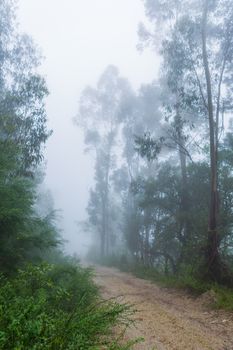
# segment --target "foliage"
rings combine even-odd
[[[0,239],[1,271],[8,274],[13,272],[23,264],[28,261],[35,261],[39,259],[43,251],[48,250],[57,246],[59,242],[59,237],[56,229],[51,217],[43,218],[38,216],[34,208],[36,200],[36,184],[34,180],[20,174],[20,167],[21,151],[12,141],[0,141],[0,223],[1,237]]]
[[[44,144],[50,133],[47,129],[45,107],[45,98],[48,93],[44,79],[38,74],[37,69],[40,63],[40,56],[30,37],[19,34],[16,19],[16,0],[7,0],[0,3],[0,26],[1,30],[0,41],[0,158],[0,229],[1,233],[0,244],[0,261],[1,271],[5,274],[11,274],[28,261],[37,261],[42,257],[42,253],[57,246],[59,242],[59,238],[54,221],[49,214],[45,217],[38,215],[35,209],[38,189],[36,175],[36,167],[41,163],[43,156],[42,152]]]
[[[92,274],[91,270],[71,265],[55,266],[42,264],[37,266],[29,265],[26,270],[21,270],[14,279],[8,280],[1,278],[0,295],[0,349],[46,349],[50,350],[55,349],[99,349],[105,347],[109,349],[128,349],[127,345],[121,347],[111,332],[112,327],[118,323],[125,326],[129,323],[128,316],[131,312],[127,305],[119,305],[114,302],[101,302],[98,297],[98,291],[92,280]]]
[[[200,143],[208,147],[209,157],[206,152],[202,152],[209,167],[209,201],[207,205],[208,211],[208,229],[205,236],[205,244],[199,249],[204,271],[204,277],[221,283],[232,284],[232,276],[227,272],[228,268],[221,254],[222,229],[220,224],[222,211],[220,198],[221,187],[219,155],[224,127],[224,116],[232,110],[232,83],[229,73],[232,69],[233,46],[232,37],[233,10],[231,1],[214,2],[207,0],[198,3],[191,0],[181,2],[168,0],[164,1],[145,1],[146,13],[152,25],[152,30],[150,34],[140,31],[142,40],[154,46],[156,39],[156,31],[163,26],[159,47],[163,60],[161,72],[162,82],[165,86],[164,93],[164,119],[170,124],[169,135],[176,144],[179,156],[183,187],[180,197],[181,207],[189,209],[193,199],[188,193],[190,186],[187,175],[187,156],[191,159],[197,155],[198,142],[193,142],[197,137],[194,129],[201,126],[203,132],[201,136],[199,128]],[[184,217],[179,221],[185,237],[193,232],[187,212]],[[144,155],[150,156],[151,150],[148,146],[148,152],[144,151]],[[155,141],[151,140],[149,144],[156,145]],[[198,151],[199,155],[203,149],[201,146]],[[190,156],[190,144],[192,154]]]
[[[47,118],[45,108],[45,99],[48,93],[44,78],[38,74],[38,67],[41,61],[40,56],[32,40],[28,35],[19,33],[16,18],[16,10],[17,0],[8,0],[0,2],[0,26],[1,30],[0,45],[0,139],[4,141],[13,141],[21,150],[20,171],[28,174],[32,174],[32,168],[39,164],[43,157],[43,147],[50,133],[47,128]]]

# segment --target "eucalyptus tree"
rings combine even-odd
[[[153,137],[157,137],[163,133],[162,120],[162,116],[160,110],[160,88],[156,82],[152,82],[151,84],[143,85],[138,89],[140,90],[123,99],[121,106],[122,144],[122,156],[124,173],[128,174],[128,186],[123,198],[124,208],[124,231],[126,240],[129,244],[131,253],[134,246],[135,254],[143,260],[147,266],[149,263],[150,240],[151,230],[151,225],[150,221],[151,215],[151,208],[145,207],[143,211],[139,207],[138,196],[132,192],[132,183],[140,182],[142,177],[148,178],[155,173],[155,169],[156,165],[145,159],[141,159],[135,147],[135,136],[140,137],[150,132]]]
[[[46,141],[50,133],[47,129],[46,121],[45,98],[48,93],[44,78],[38,74],[38,67],[41,61],[40,56],[36,47],[29,36],[20,34],[18,30],[16,15],[17,0],[6,0],[0,2],[0,136],[2,140],[13,140],[22,150],[21,171],[26,173],[31,172],[32,168],[42,160],[42,146]]]
[[[221,240],[219,232],[219,190],[218,171],[219,167],[218,160],[219,145],[224,122],[224,116],[232,106],[232,88],[231,79],[233,47],[232,33],[233,27],[233,4],[230,0],[218,1],[206,0],[194,1],[190,0],[184,1],[168,1],[146,0],[145,4],[147,13],[155,28],[161,18],[163,24],[164,34],[161,41],[161,50],[169,48],[171,59],[178,63],[172,71],[180,75],[183,80],[179,86],[179,94],[182,98],[181,108],[186,112],[198,112],[198,117],[206,121],[209,144],[210,182],[209,219],[207,241],[205,253],[205,266],[208,277],[221,281],[227,280],[226,270],[221,261],[219,251]],[[154,40],[155,36],[147,34],[147,40]]]
[[[45,99],[48,93],[44,79],[38,73],[38,67],[40,63],[40,54],[28,35],[21,35],[18,31],[16,16],[16,9],[17,1],[11,0],[0,1],[0,230],[1,234],[0,239],[0,266],[1,272],[11,273],[28,261],[34,261],[41,258],[43,253],[48,249],[54,247],[58,244],[58,235],[51,216],[42,217],[36,210],[37,193],[37,167],[42,160],[43,154],[43,146],[50,133],[47,128],[46,122]]]
[[[182,179],[182,188],[180,202],[180,238],[182,239],[184,250],[191,233],[191,229],[189,219],[189,193],[187,171],[187,165],[192,159],[191,153],[194,143],[191,139],[195,140],[193,127],[197,114],[193,109],[190,113],[187,107],[184,111],[183,105],[188,103],[188,96],[183,94],[185,81],[185,69],[181,45],[180,46],[181,37],[179,32],[176,28],[183,14],[182,9],[185,2],[175,1],[166,2],[158,1],[145,1],[146,14],[153,25],[148,32],[142,24],[139,29],[139,34],[142,46],[151,45],[156,51],[162,55],[162,62],[160,76],[160,100],[162,113],[164,121],[163,126],[163,134],[156,138],[152,137],[150,134],[143,138],[137,139],[138,149],[141,155],[151,160],[156,159],[161,152],[165,149],[174,157],[174,151],[177,151],[180,165],[180,172]],[[158,27],[163,27],[162,31],[158,31]],[[181,252],[181,262],[183,258]]]
[[[104,255],[108,254],[110,247],[110,240],[113,235],[110,228],[113,226],[112,212],[113,200],[110,201],[111,183],[111,178],[117,161],[115,152],[117,147],[117,143],[120,123],[119,118],[119,113],[120,103],[123,97],[129,93],[130,89],[128,82],[119,76],[118,68],[110,66],[104,71],[97,84],[97,88],[88,87],[84,90],[80,100],[80,105],[78,117],[76,119],[79,125],[83,127],[87,149],[94,152],[95,158],[95,189],[91,191],[90,201],[88,207],[88,211],[92,218],[92,222],[95,226],[99,234],[100,240],[101,254]]]

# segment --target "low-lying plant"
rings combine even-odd
[[[16,277],[10,280],[1,277],[0,282],[0,350],[67,350],[104,349],[119,350],[131,348],[131,344],[121,344],[120,339],[114,339],[113,327],[119,324],[127,327],[130,322],[129,317],[133,310],[127,305],[120,305],[114,301],[106,302],[100,300],[97,287],[92,283],[92,270],[66,264],[61,266],[45,265],[37,266],[28,266],[26,270],[20,270]]]

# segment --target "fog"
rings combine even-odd
[[[57,225],[66,241],[66,252],[80,254],[87,251],[92,261],[106,264],[111,260],[113,265],[130,264],[152,267],[165,274],[183,273],[190,268],[199,280],[199,270],[206,269],[209,280],[229,284],[230,275],[226,275],[225,260],[231,265],[233,228],[232,154],[233,66],[233,6],[231,1],[187,0],[151,0],[47,1],[20,0],[18,12],[21,31],[27,32],[34,40],[45,57],[38,73],[44,76],[50,92],[46,104],[49,126],[54,132],[46,144],[45,156],[46,166],[45,186],[51,191],[56,209],[60,210],[61,218]],[[18,173],[40,179],[39,174],[33,174],[31,169],[40,163],[43,143],[48,139],[44,109],[45,88],[44,81],[37,74],[36,55],[29,40],[22,36],[13,36],[11,9],[3,6],[3,18],[8,25],[3,36],[3,98],[4,114],[12,114],[12,123],[9,127],[3,117],[3,138],[17,139],[22,155],[22,167]],[[38,207],[42,206],[39,215],[49,222],[50,232],[54,232],[52,219],[47,220],[45,213],[51,212],[52,205],[45,206],[45,201],[52,203],[50,195],[42,195]],[[20,125],[17,133],[13,125]],[[198,268],[196,260],[201,260]]]
[[[233,308],[233,17],[233,0],[0,0],[0,276],[1,326],[0,349],[51,349],[57,346],[61,349],[147,349],[151,348],[196,349],[233,349],[232,335],[233,321],[229,316]],[[135,310],[134,305],[144,305],[143,310]]]
[[[158,70],[158,61],[154,52],[146,49],[142,54],[137,49],[138,38],[137,31],[139,22],[146,21],[144,14],[144,7],[141,0],[20,0],[18,12],[21,31],[29,33],[40,48],[44,57],[40,71],[46,78],[50,94],[47,100],[47,110],[49,122],[49,126],[54,132],[47,144],[45,157],[47,165],[45,185],[51,190],[56,208],[62,211],[61,225],[63,236],[68,242],[65,247],[69,253],[80,252],[86,244],[85,238],[80,239],[80,234],[76,222],[86,219],[86,209],[90,188],[93,182],[93,160],[91,156],[84,154],[83,131],[73,124],[72,120],[78,112],[78,104],[81,92],[87,85],[94,86],[107,65],[112,64],[118,67],[121,75],[128,78],[133,87],[137,89],[141,83],[151,82],[156,77]]]

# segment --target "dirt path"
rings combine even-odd
[[[159,287],[152,283],[135,277],[129,274],[123,273],[115,269],[102,267],[96,267],[96,281],[101,287],[103,297],[107,299],[117,297],[120,302],[128,302],[135,305],[137,312],[135,316],[136,323],[132,328],[127,331],[126,337],[130,339],[144,336],[145,342],[140,344],[136,345],[135,350],[150,350],[154,349],[161,350],[229,350],[233,350],[233,313],[221,312],[210,310],[204,305],[202,299],[195,299],[183,292]]]

